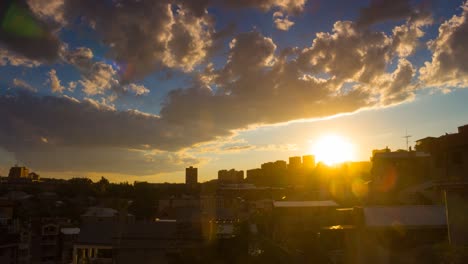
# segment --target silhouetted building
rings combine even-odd
[[[242,183],[244,179],[244,171],[238,171],[234,169],[230,169],[232,170],[222,170],[218,171],[218,181],[221,183],[235,184]]]
[[[458,133],[444,135],[437,138],[431,137],[424,138],[416,141],[416,150],[425,152],[431,154],[432,166],[432,177],[437,180],[446,181],[468,181],[468,125],[458,127]]]
[[[331,225],[333,213],[339,206],[337,203],[331,200],[323,200],[319,201],[273,201],[273,211],[271,217],[271,225],[270,236],[276,243],[284,245],[287,248],[302,251],[307,251],[307,249],[303,247],[308,244],[315,244],[319,243],[317,234],[319,233],[322,226]]]
[[[39,175],[36,173],[34,172],[32,172],[28,174],[28,178],[32,180],[31,181],[35,182],[39,182],[40,180],[40,175]]]
[[[279,186],[284,185],[286,179],[287,173],[287,165],[286,161],[278,160],[279,161],[263,163],[260,168],[255,169],[247,170],[247,182],[254,184],[258,186]]]
[[[177,221],[171,220],[165,220],[154,222],[127,224],[111,223],[113,224],[98,223],[88,224],[83,226],[78,237],[77,241],[74,246],[73,263],[170,263],[171,257],[177,254],[183,249],[192,247],[200,241],[198,237],[187,236],[187,232],[179,227]]]
[[[371,200],[372,203],[401,203],[399,195],[404,190],[430,180],[430,154],[417,151],[407,151],[401,150],[392,152],[388,148],[383,151],[373,151],[371,175],[372,180],[370,188]]]
[[[0,200],[0,263],[17,263],[18,253],[18,247],[20,239],[18,232],[15,227],[15,223],[13,217],[13,203],[9,201]]]
[[[185,179],[185,183],[188,185],[196,185],[198,182],[198,169],[191,166],[188,168],[186,168]]]
[[[334,225],[322,227],[319,238],[320,249],[330,258],[336,260],[332,263],[403,263],[433,263],[441,252],[437,252],[437,246],[447,241],[447,224],[444,206],[435,205],[414,205],[412,206],[372,206],[336,209]]]
[[[9,173],[8,177],[11,178],[27,178],[29,173],[29,169],[25,167],[13,166],[15,167],[11,167]]]
[[[74,227],[62,227],[60,229],[61,259],[61,263],[72,263],[73,257],[73,246],[76,241],[78,237],[80,232],[80,228]]]
[[[31,219],[30,226],[30,251],[31,263],[62,263],[62,250],[63,248],[60,229],[64,225],[70,225],[70,220],[65,218],[45,217],[41,217],[37,218]]]
[[[294,157],[289,157],[289,160],[288,169],[297,170],[301,168],[302,166],[302,161],[300,156],[296,156]]]
[[[247,170],[247,181],[250,182],[255,183],[260,181],[263,175],[263,172],[261,168],[257,168],[253,169]]]
[[[315,156],[313,155],[305,155],[302,157],[303,167],[303,168],[307,170],[315,168]]]
[[[468,219],[468,182],[460,183],[440,182],[437,187],[442,190],[445,204],[449,236],[449,242],[452,246],[459,247],[468,247],[468,228],[466,220]]]
[[[120,212],[116,210],[111,208],[97,207],[88,207],[85,213],[80,216],[82,223],[91,223],[102,222],[106,223],[121,222],[131,223],[135,221],[135,216],[131,214],[121,215],[125,212]]]

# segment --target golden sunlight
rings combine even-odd
[[[311,147],[311,151],[315,156],[317,162],[322,162],[328,165],[333,165],[344,162],[354,160],[355,158],[355,152],[354,145],[348,140],[344,137],[337,135],[327,135],[318,139]]]

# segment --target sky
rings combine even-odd
[[[410,146],[416,139],[456,132],[457,127],[468,123],[468,28],[468,3],[461,0],[194,0],[6,0],[0,4],[0,173],[7,176],[9,167],[15,164],[29,167],[44,177],[68,178],[104,176],[113,181],[183,182],[186,166],[199,167],[199,182],[216,178],[218,170],[234,168],[245,170],[258,167],[264,162],[287,159],[291,156],[313,154],[316,143],[328,135],[339,135],[354,145],[353,161],[368,161],[374,148],[406,149],[405,134],[411,135]]]

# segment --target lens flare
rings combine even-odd
[[[29,14],[28,10],[17,5],[16,3],[12,3],[9,7],[2,19],[1,25],[4,32],[6,32],[14,36],[28,38],[38,38],[45,37],[46,33],[41,24],[39,24],[33,16]]]

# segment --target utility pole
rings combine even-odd
[[[413,135],[408,135],[408,133],[406,129],[405,135],[406,136],[402,137],[406,139],[406,148],[409,152],[409,138],[413,137],[411,136]]]

